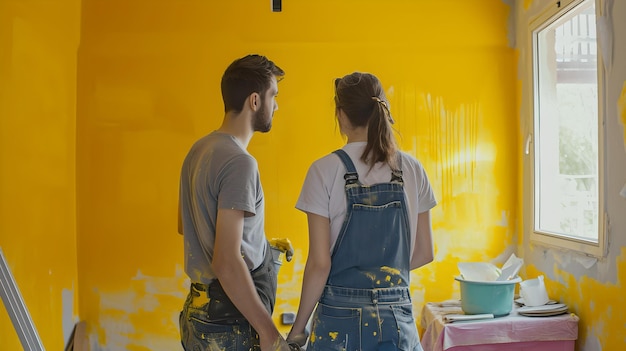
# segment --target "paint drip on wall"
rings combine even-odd
[[[619,98],[617,102],[617,107],[619,111],[620,117],[620,121],[622,124],[622,128],[624,135],[624,150],[626,150],[626,82],[624,82],[624,86],[622,88],[622,93]],[[619,194],[626,199],[626,185],[625,183]]]

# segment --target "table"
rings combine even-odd
[[[421,340],[421,344],[425,351],[493,351],[497,350],[518,351],[571,351],[575,350],[575,342],[578,336],[578,323],[579,319],[575,314],[571,313],[548,317],[528,317],[517,314],[515,305],[508,316],[489,319],[448,323],[444,319],[445,314],[462,314],[461,303],[457,300],[452,300],[439,303],[426,303],[422,310],[421,319],[421,325],[424,330]]]

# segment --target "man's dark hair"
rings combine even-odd
[[[223,74],[221,82],[221,88],[225,112],[235,111],[240,113],[247,97],[256,92],[263,96],[266,91],[269,87],[273,75],[278,79],[284,76],[284,71],[265,56],[255,54],[251,54],[236,60],[230,64]]]

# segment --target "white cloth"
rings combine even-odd
[[[508,316],[489,319],[462,322],[446,323],[445,316],[452,314],[463,314],[460,300],[449,300],[440,303],[430,302],[425,304],[421,312],[421,326],[425,329],[421,338],[421,344],[425,351],[460,350],[561,350],[570,350],[569,345],[574,349],[574,342],[578,336],[578,327],[579,317],[572,313],[549,317],[526,317],[518,314],[515,306]],[[503,344],[499,348],[497,344]],[[518,347],[515,343],[520,343]]]

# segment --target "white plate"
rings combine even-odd
[[[520,313],[521,316],[532,317],[545,317],[556,316],[564,314],[568,312],[567,310],[562,310],[560,311],[554,311],[539,313]]]
[[[524,299],[520,297],[520,298],[514,300],[517,304],[521,305],[525,305],[525,301]],[[546,304],[546,305],[557,304],[557,301],[553,300],[549,300]]]
[[[529,306],[518,308],[517,311],[520,315],[529,316],[552,316],[561,314],[566,313],[568,309],[567,305],[563,304],[553,304],[549,305],[546,305],[529,307]]]

